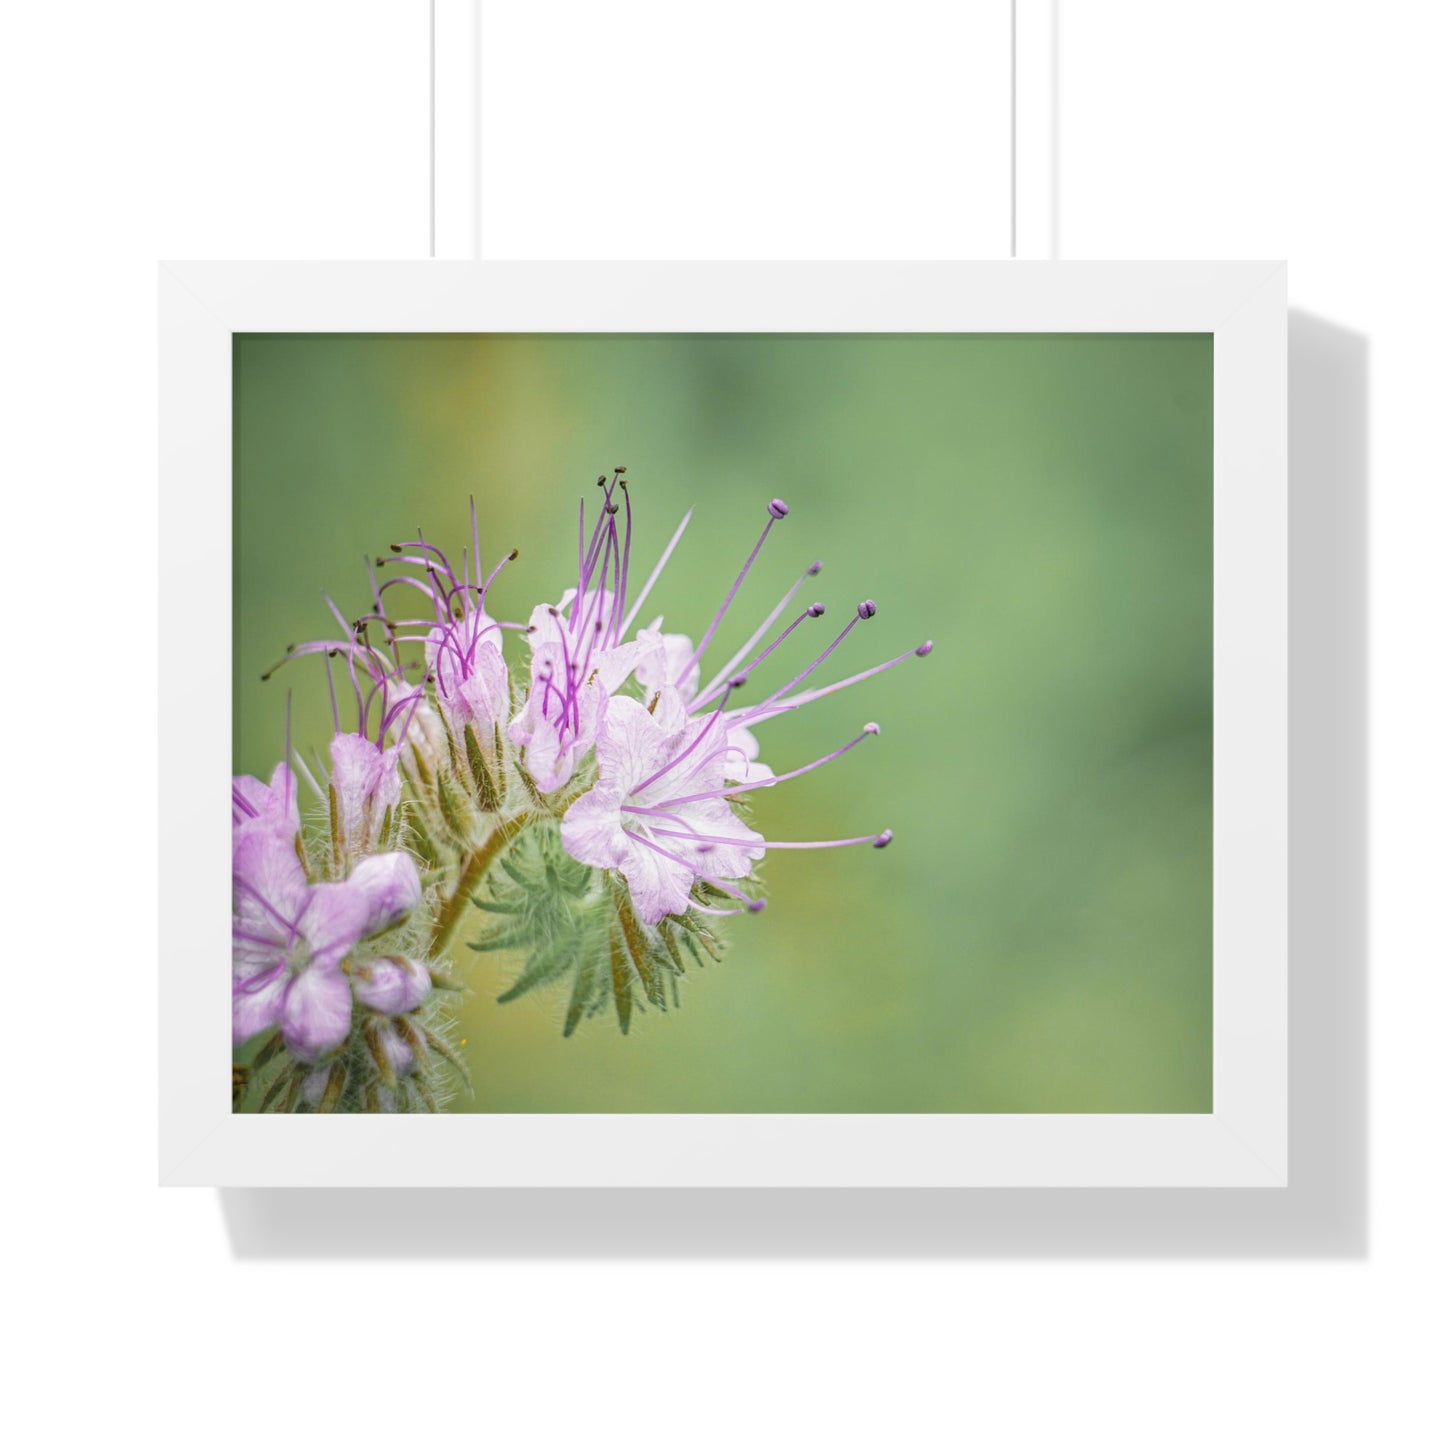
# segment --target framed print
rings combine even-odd
[[[161,268],[161,1182],[174,1185],[1283,1186],[1287,1179],[1285,268],[1279,263],[440,263],[168,264]]]

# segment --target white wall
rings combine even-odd
[[[953,1225],[950,1200],[597,1201],[584,1206],[635,1252],[651,1207],[674,1258],[634,1261],[562,1204],[523,1200],[485,1216],[470,1202],[276,1200],[154,1187],[154,261],[163,254],[420,256],[427,249],[426,6],[420,2],[192,4],[11,6],[0,23],[0,99],[7,138],[5,511],[10,555],[28,574],[12,597],[12,676],[6,720],[10,832],[22,871],[10,885],[7,1324],[8,1408],[32,1413],[17,1438],[423,1438],[440,1429],[505,1441],[621,1434],[634,1439],[1414,1439],[1438,1427],[1439,1155],[1441,663],[1438,188],[1440,22],[1429,5],[1061,0],[1061,255],[1287,255],[1301,323],[1322,438],[1332,435],[1326,399],[1339,386],[1339,446],[1296,439],[1321,479],[1296,474],[1296,497],[1336,518],[1296,569],[1348,662],[1361,660],[1348,602],[1362,578],[1360,474],[1369,475],[1372,895],[1369,1015],[1355,961],[1322,924],[1364,922],[1340,903],[1363,848],[1347,788],[1333,801],[1323,765],[1363,737],[1328,707],[1296,742],[1315,763],[1316,820],[1352,834],[1333,854],[1335,887],[1296,898],[1295,988],[1322,1005],[1304,1109],[1319,1162],[1315,1199],[1270,1214],[1237,1199],[970,1202],[972,1224]],[[910,112],[913,69],[882,65],[858,100],[883,117]],[[1348,712],[1347,681],[1315,627],[1305,677]],[[1357,1191],[1365,1023],[1370,1060],[1368,1200]],[[891,7],[811,7],[824,26],[862,13],[885,38]],[[88,546],[57,555],[46,535],[80,516]],[[30,692],[41,662],[73,667],[58,695]],[[1357,417],[1361,358],[1368,364],[1369,425]],[[662,30],[638,37],[667,66]],[[706,77],[711,55],[693,48],[685,62]],[[874,1259],[838,1261],[851,1239]]]

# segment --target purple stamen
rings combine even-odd
[[[640,833],[624,829],[627,835],[662,856],[681,865],[703,881],[744,903],[749,911],[755,912],[760,911],[765,904],[763,900],[750,898],[740,890],[725,881],[697,871],[692,863],[667,849],[663,848]]]
[[[885,847],[893,839],[891,829],[882,833],[865,835],[847,839],[816,841],[779,841],[767,840],[761,845],[768,849],[819,849],[849,846],[867,843],[877,848]],[[751,840],[678,831],[654,826],[653,831],[657,836],[678,838],[682,840],[722,845],[747,846],[757,846]]]
[[[744,680],[782,644],[803,621],[824,616],[825,608],[822,603],[814,603],[806,609],[757,657],[750,662],[736,678],[729,681],[729,687],[738,685]],[[694,709],[702,706],[708,702],[716,692],[715,687],[697,698],[692,705]]]
[[[366,556],[365,560],[369,582],[372,590],[377,619],[383,622],[388,628],[394,661],[399,668],[401,664],[400,651],[395,637],[390,628],[390,619],[386,617],[382,597],[371,558]]]
[[[705,725],[700,730],[689,746],[643,782],[632,789],[632,795],[638,795],[653,783],[683,762],[701,743],[707,736],[723,713],[726,696],[731,690],[742,685],[742,678],[730,680],[723,697]]]
[[[621,640],[621,629],[620,622],[627,589],[630,559],[630,547],[632,535],[632,511],[629,491],[624,480],[622,486],[626,508],[626,528],[620,572],[620,579],[614,596],[613,625],[610,642],[615,646]]]
[[[680,675],[685,678],[694,666],[698,665],[749,571],[760,552],[774,523],[787,515],[788,510],[785,504],[776,499],[768,505],[769,520],[718,612],[710,624],[699,645]]]
[[[608,486],[605,477],[598,477],[598,485],[605,488],[603,504],[599,512],[585,562],[579,573],[579,581],[578,592],[579,596],[586,591],[597,559],[599,547],[604,537],[609,518],[613,487]]]
[[[815,561],[789,589],[751,636],[707,684],[705,693],[710,694],[724,677],[731,674],[736,667],[762,639],[808,578],[817,575],[822,569],[822,561]]]
[[[423,583],[420,579],[403,575],[388,578],[378,591],[383,592],[396,585],[408,585],[422,592],[431,601],[437,622],[449,621],[450,616],[443,599],[438,594],[436,588]]]
[[[478,585],[482,587],[482,580],[476,507],[474,495],[469,495],[469,506],[471,529],[473,562],[476,569]],[[464,566],[462,575],[466,576],[466,570]]]
[[[339,716],[339,707],[331,665],[331,655],[329,652],[326,657],[325,666],[333,716],[334,730],[338,735],[341,731]]]
[[[507,565],[519,559],[521,549],[513,547],[497,564],[481,585],[481,596],[483,600],[502,569]]]
[[[859,604],[857,615],[851,619],[831,645],[812,663],[782,687],[773,693],[755,708],[739,716],[744,717],[756,716],[817,670],[833,653],[859,621],[866,620],[876,614],[877,606],[870,601]]]
[[[487,633],[500,630],[499,624],[491,623],[488,626],[474,630],[471,642],[464,657],[464,676],[470,676],[472,667],[475,661],[476,650]]]
[[[418,688],[392,704],[385,712],[379,730],[379,739],[384,740],[387,732],[393,725],[397,717],[405,710],[410,709],[413,716],[424,697],[424,689]],[[409,716],[406,722],[398,731],[399,737],[404,735],[412,720]]]
[[[838,692],[881,673],[913,657],[925,657],[932,651],[932,642],[925,643],[898,656],[840,681],[823,687],[809,690],[789,698],[785,697],[774,707],[768,707],[768,715],[773,716],[785,711],[797,709],[810,702]],[[761,707],[757,712],[750,713],[750,717],[760,720]]]
[[[678,526],[621,626],[620,635],[626,634],[660,576],[691,520],[694,509],[689,509]]]
[[[876,723],[868,723],[857,737],[833,752],[797,769],[760,781],[702,793],[664,800],[664,807],[675,808],[686,803],[731,796],[773,786],[778,783],[803,775],[838,758],[859,744],[866,736],[877,736],[880,730]],[[643,811],[623,804],[623,811]]]
[[[572,607],[571,626],[574,633],[591,627],[595,619],[599,633],[602,625],[601,611],[603,605],[608,566],[616,543],[616,527],[608,515],[604,532],[605,544],[596,573],[600,584],[593,590],[591,586],[593,573],[590,567],[585,579],[579,586],[578,593]],[[586,656],[590,658],[590,640]]]

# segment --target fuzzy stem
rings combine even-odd
[[[518,836],[534,816],[530,811],[524,811],[500,822],[481,845],[463,860],[455,889],[442,908],[433,927],[428,952],[434,955],[443,949],[460,918],[471,894],[490,865],[505,847]]]

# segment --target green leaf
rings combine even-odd
[[[497,998],[498,1003],[511,1002],[538,987],[556,980],[569,971],[576,956],[570,940],[557,939],[548,946],[533,953],[520,973],[508,989]]]
[[[477,908],[490,913],[513,915],[521,914],[524,910],[520,905],[507,904],[491,900],[485,900],[473,895],[471,901]]]
[[[526,947],[534,938],[534,932],[528,928],[512,928],[503,930],[484,937],[478,941],[468,943],[466,947],[478,952],[518,949]]]

